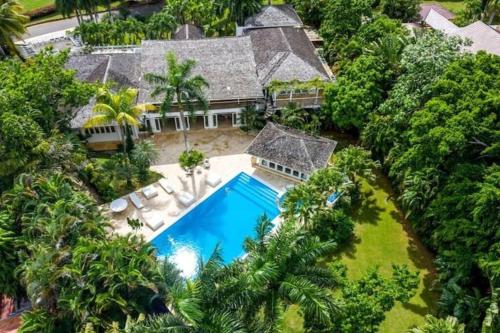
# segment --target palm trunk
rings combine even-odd
[[[189,146],[188,141],[187,132],[185,124],[185,120],[184,115],[182,103],[179,101],[181,100],[180,97],[181,96],[180,92],[177,92],[177,101],[180,117],[183,135],[184,142],[185,146],[185,151],[188,152],[189,150]]]

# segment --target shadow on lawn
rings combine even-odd
[[[380,219],[380,215],[385,209],[378,207],[374,194],[373,189],[369,191],[365,192],[361,192],[360,203],[354,210],[352,217],[361,223],[377,224]]]

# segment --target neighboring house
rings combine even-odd
[[[291,178],[295,180],[306,180],[315,171],[326,167],[336,147],[337,142],[326,138],[309,135],[301,131],[273,123],[269,121],[245,151],[252,156],[252,163],[253,165]]]
[[[99,47],[91,54],[73,53],[66,67],[77,70],[77,78],[90,82],[107,82],[116,81],[119,87],[133,87],[138,89],[138,103],[151,103],[159,106],[163,100],[162,96],[151,98],[152,88],[144,78],[147,73],[166,73],[165,55],[172,51],[180,61],[192,59],[197,63],[193,73],[202,75],[210,84],[205,92],[209,102],[209,111],[196,110],[193,117],[187,116],[182,121],[174,103],[172,110],[163,119],[157,111],[144,114],[140,128],[133,128],[133,137],[138,138],[142,130],[155,133],[171,131],[236,127],[242,124],[241,112],[245,106],[250,105],[273,112],[294,101],[305,108],[319,108],[322,102],[322,83],[332,80],[333,75],[326,64],[321,60],[303,28],[299,18],[290,5],[264,7],[262,14],[250,19],[254,26],[243,30],[239,37],[205,38],[201,29],[192,25],[183,25],[175,32],[173,40],[153,41],[143,41],[140,46],[128,47]],[[89,147],[98,150],[106,150],[119,143],[121,138],[115,124],[88,129],[82,127],[90,117],[95,99],[90,104],[78,111],[70,125],[88,138]],[[274,88],[277,82],[284,82],[280,89]],[[261,26],[265,24],[275,24],[271,27]]]
[[[475,53],[479,51],[483,51],[500,56],[500,33],[496,30],[481,21],[477,21],[465,27],[459,27],[457,26],[439,12],[431,8],[423,19],[422,24],[430,27],[433,29],[438,30],[449,36],[456,36],[469,40],[471,45],[464,47],[464,50],[470,52]]]

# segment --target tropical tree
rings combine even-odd
[[[360,176],[371,181],[375,178],[374,170],[380,167],[380,162],[372,159],[370,152],[360,147],[354,146],[352,145],[336,154],[335,159],[335,165],[340,171],[344,172],[355,185],[359,191]]]
[[[28,17],[22,14],[23,8],[17,0],[0,0],[0,50],[5,46],[14,54],[18,54],[17,48],[16,48],[12,38],[16,38],[21,39],[26,30],[25,24],[29,21]]]
[[[167,69],[166,74],[147,73],[144,78],[155,87],[151,95],[153,97],[164,95],[164,99],[160,107],[161,117],[165,117],[166,113],[171,111],[174,103],[179,111],[185,146],[185,152],[189,151],[189,147],[184,112],[186,109],[193,115],[196,106],[200,107],[204,110],[208,110],[208,101],[203,90],[209,86],[207,81],[200,75],[191,75],[196,65],[195,61],[189,59],[181,63],[179,63],[174,53],[170,52],[166,55]]]
[[[333,315],[337,311],[338,307],[328,290],[336,285],[329,270],[316,265],[319,259],[333,250],[337,246],[331,242],[322,242],[316,237],[309,236],[302,228],[297,228],[293,220],[285,222],[275,233],[269,233],[273,226],[269,218],[263,217],[258,222],[256,228],[256,238],[245,240],[244,247],[247,253],[242,282],[242,295],[237,295],[247,312],[246,321],[250,323],[258,322],[263,331],[277,332],[282,323],[284,310],[291,304],[297,304],[307,320],[319,324],[330,325]]]
[[[298,129],[303,129],[306,123],[308,116],[307,112],[303,108],[302,109],[298,103],[290,103],[284,108],[280,111],[280,115],[278,120],[282,125]]]
[[[264,111],[259,109],[254,105],[248,105],[241,111],[242,126],[239,127],[244,131],[248,132],[252,130],[260,130],[265,126],[266,122],[265,118]]]
[[[135,104],[137,93],[137,89],[127,88],[121,89],[115,94],[106,88],[100,88],[97,94],[96,100],[97,102],[93,108],[93,112],[97,113],[89,119],[84,125],[85,128],[104,125],[114,122],[118,125],[118,132],[122,141],[124,155],[127,155],[127,151],[126,136],[124,132],[128,126],[138,126],[140,117],[145,112],[155,110],[155,107],[151,104]]]
[[[391,18],[398,19],[404,22],[410,22],[416,19],[419,12],[420,4],[421,0],[382,0],[382,12]]]
[[[224,8],[229,8],[230,10],[232,19],[236,21],[238,25],[242,26],[247,18],[259,12],[262,6],[262,2],[258,0],[221,0],[219,6],[219,12],[222,13]]]
[[[465,326],[459,323],[457,319],[454,317],[449,316],[444,319],[440,319],[435,317],[431,315],[427,315],[425,319],[425,323],[416,328],[410,329],[407,333],[465,333]]]
[[[140,180],[144,181],[148,179],[149,167],[158,159],[158,152],[154,143],[148,140],[142,140],[135,144],[135,145],[131,152],[131,160],[133,164],[137,167],[139,175]]]

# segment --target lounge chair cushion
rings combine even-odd
[[[143,194],[146,199],[150,199],[158,195],[158,193],[156,189],[153,185],[150,185],[143,188],[142,191]]]
[[[206,179],[206,182],[209,186],[214,187],[221,183],[221,177],[218,175],[214,173],[209,173]]]
[[[166,178],[163,178],[159,180],[159,182],[160,186],[169,194],[173,193],[174,191],[174,190]]]
[[[186,207],[190,206],[195,200],[194,196],[191,194],[187,192],[181,192],[178,197],[179,201]]]
[[[155,231],[159,228],[164,224],[163,218],[160,216],[154,216],[145,220],[148,227],[154,231]]]
[[[129,197],[131,201],[137,209],[142,209],[144,207],[144,203],[143,205],[142,201],[135,192],[134,192],[130,194]]]

